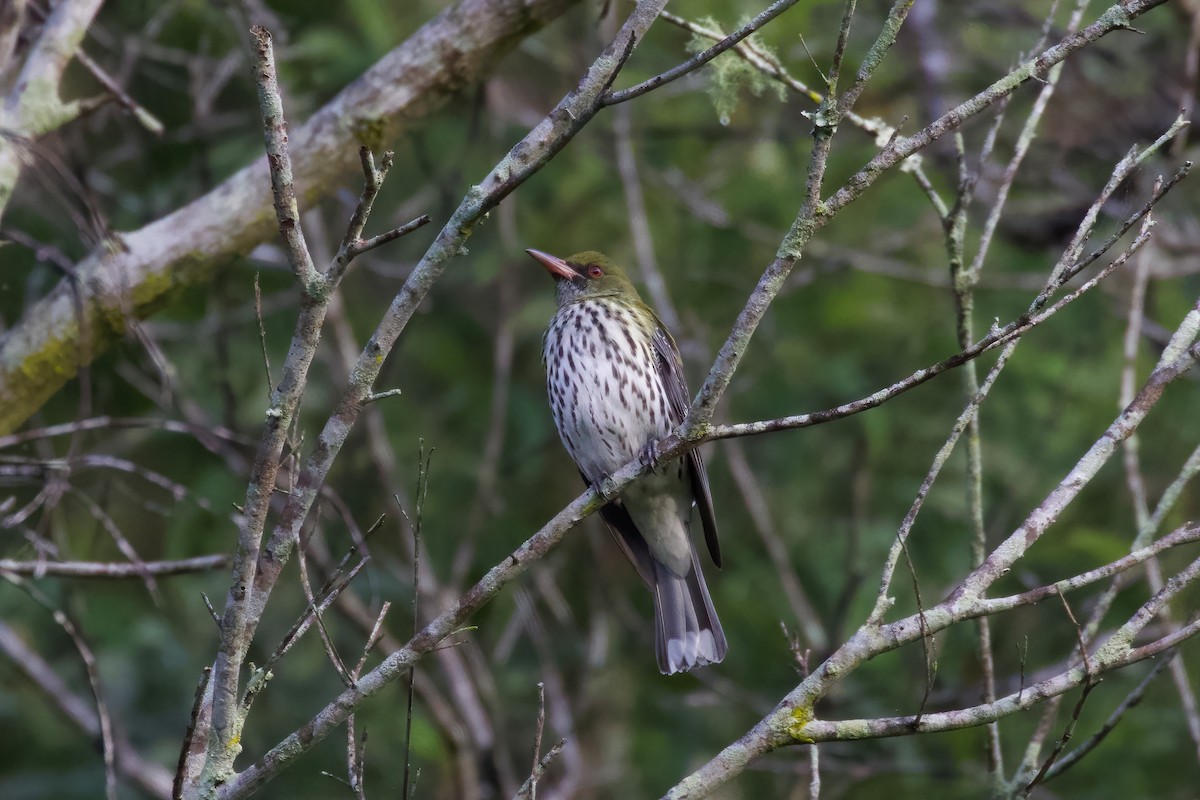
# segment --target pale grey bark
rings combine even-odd
[[[112,237],[76,266],[81,311],[78,315],[73,284],[66,280],[28,310],[14,328],[0,337],[0,434],[12,432],[85,365],[125,333],[126,317],[142,318],[184,287],[209,281],[222,264],[269,238],[275,228],[265,158],[248,165],[207,194],[143,228]],[[357,167],[357,146],[365,143],[378,151],[414,127],[463,88],[482,79],[515,44],[553,19],[579,0],[461,0],[417,31],[293,131],[292,146],[296,155],[295,180],[301,200],[308,203],[342,186]]]
[[[35,140],[76,118],[84,108],[79,100],[64,101],[60,94],[60,84],[64,70],[77,54],[87,30],[104,0],[61,0],[55,4],[19,70],[9,63],[18,29],[26,11],[26,2],[15,2],[0,15],[0,88],[5,86],[4,75],[11,75],[11,83],[0,107],[0,218],[2,218]]]

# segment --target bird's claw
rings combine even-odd
[[[653,471],[659,466],[660,458],[660,451],[657,439],[652,439],[643,446],[639,452],[638,458],[641,465],[645,467],[648,471]]]
[[[591,487],[597,494],[603,502],[607,503],[612,501],[618,494],[610,477],[606,475],[592,482]]]

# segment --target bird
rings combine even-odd
[[[694,448],[681,457],[660,462],[656,443],[684,420],[690,401],[679,349],[668,331],[619,266],[600,252],[584,251],[564,259],[533,248],[525,251],[548,271],[556,283],[557,308],[543,338],[543,357],[552,416],[563,444],[586,483],[598,489],[613,472],[637,457],[648,467],[647,472],[599,510],[614,538],[653,595],[656,661],[662,674],[673,674],[722,661],[727,651],[726,639],[712,601],[690,532],[693,507],[697,509],[711,558],[718,568],[722,566],[717,527],[705,465],[700,453]]]

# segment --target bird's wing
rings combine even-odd
[[[655,570],[653,557],[644,538],[629,514],[620,498],[610,502],[600,509],[600,513],[612,533],[615,540],[647,586],[653,589],[655,585]]]
[[[660,321],[656,326],[653,338],[660,376],[665,389],[672,417],[672,425],[678,425],[686,415],[691,402],[678,347]],[[694,448],[686,454],[687,472],[695,504],[698,508],[709,552],[716,566],[721,567],[721,556],[716,523],[705,465],[699,450]]]

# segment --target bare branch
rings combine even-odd
[[[1109,32],[1129,27],[1128,20],[1156,6],[1159,2],[1115,5],[1090,27],[1071,36],[936,121],[914,137],[898,141],[894,137],[887,147],[821,207],[822,215],[805,223],[795,225],[775,261],[764,275],[742,314],[696,401],[696,408],[703,411],[702,420],[708,417],[719,396],[730,377],[755,328],[771,299],[778,290],[809,237],[835,213],[859,195],[885,170],[899,163],[947,131],[955,128],[967,118],[1004,99],[1022,83],[1060,63],[1074,51]],[[886,28],[873,51],[881,53],[886,50],[888,29]],[[1174,126],[1166,135],[1143,153],[1143,158],[1179,129]],[[902,20],[903,3],[893,8],[893,17]],[[1067,260],[1074,261],[1078,256],[1073,252]]]
[[[536,800],[537,782],[540,774],[542,738],[545,720],[545,688],[543,682],[538,682],[538,711],[536,731],[533,752],[533,760],[530,775],[527,782],[529,789],[529,800]]]
[[[176,420],[141,417],[123,417],[99,416],[41,428],[28,429],[21,432],[0,437],[0,449],[5,449],[40,439],[71,435],[83,432],[110,429],[136,429],[141,428],[154,429],[192,436],[203,442],[207,433],[231,442],[242,444],[250,443],[249,439],[223,426],[204,426]]]
[[[365,179],[364,189],[353,213],[346,233],[327,273],[330,278],[338,279],[353,259],[359,255],[395,240],[422,227],[430,222],[430,217],[424,214],[396,228],[367,240],[361,238],[375,199],[393,163],[394,154],[390,150],[385,152],[381,163],[377,168],[372,152],[365,146],[360,149],[360,157]]]
[[[1165,550],[1182,545],[1200,541],[1200,526],[1186,525],[1146,546],[1135,550],[1123,557],[1101,567],[1043,586],[1012,596],[980,599],[977,610],[980,615],[990,615],[1038,602],[1053,595],[1076,590],[1107,578],[1111,578],[1147,561]]]
[[[322,606],[328,606],[334,598],[326,596],[322,597],[319,605],[313,593],[309,579],[305,555],[302,544],[298,543],[298,553],[297,563],[302,589],[308,605],[308,612],[315,623],[327,657],[345,686],[353,685],[353,679],[341,658],[326,627],[322,613]],[[357,573],[357,569],[341,585],[344,589]],[[368,556],[359,561],[356,567],[365,566]],[[302,635],[303,630],[299,630],[298,635]]]
[[[1054,764],[1044,775],[1043,782],[1050,780],[1070,768],[1102,742],[1129,710],[1138,705],[1155,677],[1176,658],[1177,654],[1168,653],[1157,659],[1147,674],[1137,686],[1121,701],[1098,731]]]
[[[211,684],[211,667],[206,666],[197,685],[189,721],[182,743],[171,793],[172,800],[183,800],[185,788],[192,790],[199,775],[207,743],[196,735],[198,730],[203,732],[208,730],[208,724],[202,724],[202,717],[211,712],[211,702],[206,702]]]
[[[265,373],[268,396],[271,390],[275,385],[271,370],[265,326],[262,311],[262,298],[258,272],[256,272],[254,281],[255,317],[257,322]]]
[[[1027,798],[1034,788],[1045,779],[1047,772],[1054,764],[1073,735],[1084,705],[1093,690],[1098,684],[1088,653],[1084,633],[1073,613],[1064,595],[1059,592],[1064,608],[1075,630],[1085,674],[1082,691],[1064,731],[1038,772],[1025,786],[1021,794]]]
[[[120,105],[133,115],[140,125],[153,135],[160,137],[164,134],[165,128],[162,122],[154,115],[135,100],[98,64],[84,51],[80,49],[76,53],[76,58],[113,97]]]
[[[815,721],[813,707],[841,677],[869,659],[971,617],[980,611],[984,592],[1061,514],[1065,507],[1113,453],[1120,441],[1134,431],[1160,398],[1166,386],[1200,358],[1200,344],[1191,345],[1200,327],[1200,303],[1185,319],[1144,388],[1019,529],[1003,543],[946,600],[920,614],[882,625],[864,625],[745,735],[733,743],[665,795],[673,800],[700,796],[744,769],[750,762],[782,745],[897,735],[981,725],[1032,706],[1084,682],[1089,672],[1074,667],[1055,677],[991,703],[962,710],[875,720]],[[1132,639],[1161,608],[1200,575],[1200,558],[1174,578],[1091,656],[1093,675],[1115,669],[1167,650],[1200,629],[1200,623],[1189,625],[1150,644],[1134,648]]]
[[[34,39],[20,71],[11,85],[11,90],[0,104],[0,218],[9,203],[29,151],[37,138],[56,129],[77,116],[84,108],[79,101],[64,102],[60,95],[60,85],[64,72],[79,50],[88,28],[102,5],[102,0],[60,0],[53,7],[43,24],[39,35]],[[15,49],[15,38],[26,4],[22,2],[4,15],[5,30],[1,33],[0,66],[10,59]]]
[[[822,411],[750,423],[710,426],[701,438],[702,441],[760,434],[780,429],[807,427],[854,415],[875,407],[945,372],[968,362],[999,345],[1015,340],[1079,297],[1128,260],[1149,237],[1148,231],[1137,238],[1125,251],[1098,275],[1053,305],[1038,313],[1028,312],[1001,329],[996,329],[968,349],[928,367],[915,372],[904,379],[861,399]],[[1130,217],[1102,246],[1058,276],[1053,285],[1041,293],[1031,305],[1031,309],[1044,307],[1055,291],[1102,255],[1126,232],[1145,217],[1166,192],[1187,175],[1191,162],[1184,165],[1143,208]]]
[[[288,130],[276,75],[271,34],[262,26],[255,26],[251,31],[255,45],[255,83],[257,89],[275,210],[281,236],[290,265],[306,297],[311,299],[319,289],[320,282],[300,224],[300,218],[288,141]]]
[[[86,364],[120,338],[123,329],[110,321],[144,315],[159,307],[165,294],[210,280],[218,265],[268,239],[274,230],[264,160],[259,159],[191,203],[139,229],[100,244],[77,266],[78,285],[85,288],[77,315],[72,281],[65,281],[26,311],[24,317],[0,341],[0,434],[9,434]],[[363,129],[346,120],[370,120],[378,143],[391,142],[426,119],[465,86],[476,83],[523,38],[555,18],[579,0],[458,0],[384,57],[291,133],[295,183],[309,203],[335,190],[356,158]],[[448,46],[458,55],[451,64],[444,61]],[[4,185],[3,157],[0,153],[0,186]],[[35,362],[47,366],[32,371],[25,366]],[[10,141],[0,138],[0,149]]]
[[[45,576],[96,579],[123,579],[167,576],[223,569],[229,565],[230,557],[224,553],[170,561],[156,561],[129,563],[122,562],[42,561],[19,561],[8,559],[0,559],[0,570],[19,575],[38,577]]]
[[[400,238],[428,224],[432,220],[429,216],[423,214],[409,222],[366,240],[356,242],[347,251],[348,256],[352,258]]]
[[[105,793],[108,800],[117,800],[117,788],[114,732],[111,718],[100,680],[98,664],[93,650],[84,637],[80,628],[68,613],[54,604],[40,589],[23,578],[8,572],[0,571],[0,576],[21,589],[52,615],[54,621],[69,637],[82,662],[92,695],[105,772]]]
[[[540,780],[546,769],[560,753],[568,741],[564,738],[554,745],[537,763],[535,768],[530,776],[514,796],[513,800],[534,800],[534,792],[536,781]]]
[[[0,620],[0,650],[48,703],[87,737],[97,741],[102,735],[101,722],[94,705],[75,694],[57,674],[53,666],[27,645],[18,633],[7,624]],[[171,797],[171,775],[156,763],[145,760],[119,731],[114,739],[115,767],[120,773],[137,784],[152,797],[164,799]]]
[[[693,71],[740,42],[795,4],[798,0],[778,0],[737,31],[724,38],[716,44],[683,63],[663,73],[625,90],[608,92],[600,100],[601,106],[618,104],[645,94]]]

